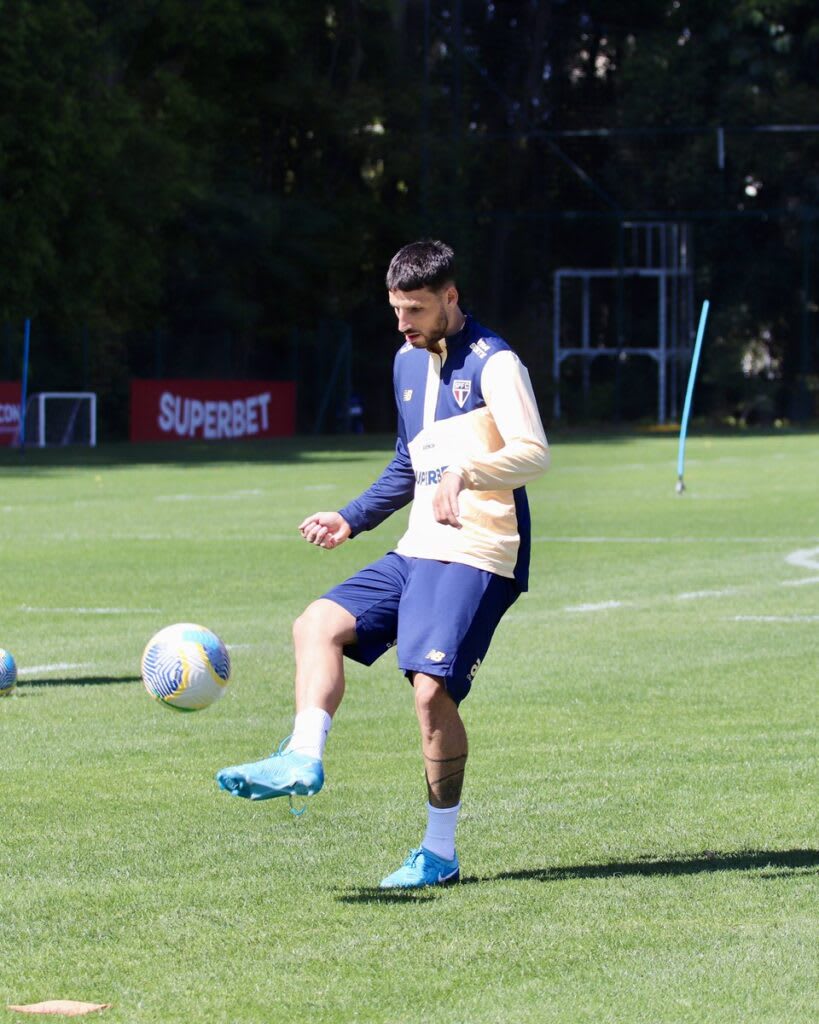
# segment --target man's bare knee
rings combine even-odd
[[[332,601],[322,598],[311,603],[293,623],[293,638],[296,646],[307,645],[321,645],[330,644],[342,647],[355,641],[355,619],[348,611]]]
[[[431,725],[443,717],[447,718],[458,711],[455,703],[447,691],[443,680],[417,672],[413,680],[414,697],[417,715],[422,723],[427,723]]]

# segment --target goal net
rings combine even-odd
[[[72,444],[96,447],[96,394],[91,392],[42,392],[31,396],[26,404],[25,421],[25,442],[35,447],[60,446]]]

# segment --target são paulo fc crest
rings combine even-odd
[[[452,387],[453,395],[460,408],[463,408],[468,397],[471,391],[471,380],[453,380]]]

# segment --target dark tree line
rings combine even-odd
[[[132,373],[274,375],[305,363],[293,353],[299,339],[333,338],[333,322],[353,324],[355,386],[375,396],[391,357],[390,322],[382,294],[384,265],[398,244],[425,232],[451,238],[459,250],[468,303],[520,345],[546,393],[552,269],[558,265],[611,265],[618,219],[645,211],[698,224],[697,287],[715,300],[714,340],[705,378],[714,412],[730,407],[753,382],[741,366],[758,367],[776,407],[785,413],[815,380],[815,320],[819,133],[755,135],[755,125],[811,125],[819,105],[819,12],[809,0],[669,0],[654,4],[592,0],[315,0],[1,0],[0,5],[0,321],[9,324],[0,374],[13,377],[19,369],[14,339],[25,316],[35,318],[34,385],[97,388],[113,431],[122,430],[122,396]],[[372,426],[389,428],[389,401],[372,397]]]

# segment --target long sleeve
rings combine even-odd
[[[391,514],[407,505],[413,498],[415,478],[409,454],[403,437],[399,434],[394,457],[385,468],[373,485],[339,511],[351,527],[352,535],[375,528]]]
[[[550,464],[550,453],[527,369],[512,351],[501,351],[488,360],[483,370],[481,382],[485,402],[503,441],[503,447],[495,451],[475,454],[469,458],[450,465],[449,469],[461,475],[467,488],[478,490],[512,489],[525,485],[543,473]]]

